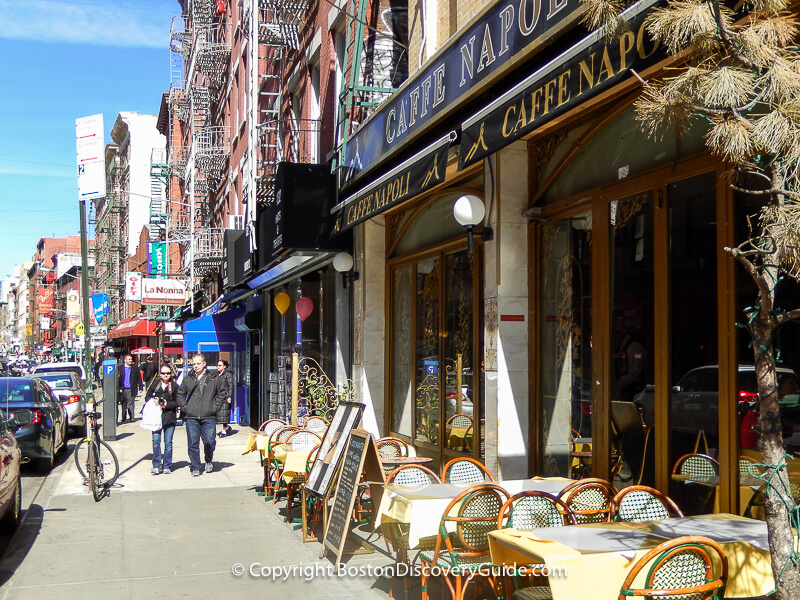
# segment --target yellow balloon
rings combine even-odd
[[[286,312],[290,304],[290,299],[287,293],[281,292],[275,296],[274,303],[276,307],[282,315]]]

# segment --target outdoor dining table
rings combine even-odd
[[[722,513],[638,523],[621,522],[586,524],[563,527],[526,530],[504,529],[490,532],[489,540],[492,563],[497,566],[508,565],[545,564],[551,572],[548,580],[554,600],[571,600],[582,598],[597,600],[615,600],[628,573],[639,559],[659,543],[685,535],[702,535],[718,541],[724,549],[730,566],[725,598],[746,598],[766,595],[774,588],[768,548],[766,523],[730,514]]]
[[[417,548],[422,538],[436,537],[438,531],[439,523],[443,513],[449,504],[456,496],[474,483],[460,485],[448,483],[411,487],[385,486],[385,492],[382,497],[375,521],[376,526],[399,523],[408,525],[408,548]],[[536,478],[520,480],[509,480],[492,482],[501,487],[511,496],[522,491],[541,491],[558,496],[562,490],[575,481],[567,478],[553,477],[555,478]],[[383,529],[385,535],[391,540],[391,527]]]
[[[284,445],[274,447],[274,457],[277,462],[283,465],[281,476],[287,484],[298,477],[305,478],[306,472],[306,466],[311,449],[303,450],[290,450],[288,446]]]

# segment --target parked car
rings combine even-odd
[[[91,392],[76,373],[68,371],[58,371],[50,372],[46,371],[36,375],[48,384],[53,393],[65,408],[67,413],[67,425],[75,430],[82,430],[85,426],[85,412],[90,399]]]
[[[7,419],[4,413],[0,410],[0,531],[4,533],[11,533],[19,526],[21,514],[21,493],[20,470],[22,454],[14,436],[15,430],[31,424],[32,420],[32,412],[22,410],[12,419]]]
[[[10,378],[0,378],[0,408],[8,418],[14,418],[18,411],[30,411],[33,420],[29,425],[17,429],[14,434],[24,457],[34,460],[40,472],[48,472],[53,468],[56,454],[67,447],[67,415],[66,410],[57,399],[47,384],[39,377],[20,377]]]
[[[51,362],[49,363],[43,363],[34,367],[31,373],[33,375],[39,375],[52,372],[74,372],[79,376],[81,380],[85,382],[87,379],[86,373],[83,365],[78,362]]]
[[[698,431],[703,430],[706,435],[716,435],[718,430],[718,365],[707,365],[689,370],[671,390],[671,428],[688,431]],[[738,387],[736,395],[737,408],[741,416],[758,402],[757,378],[754,364],[740,364],[738,370]],[[645,424],[652,427],[654,423],[654,386],[648,385],[645,389],[634,397],[634,402],[641,407]],[[791,369],[777,367],[778,386],[789,377],[798,377]]]

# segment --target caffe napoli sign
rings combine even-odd
[[[579,0],[506,0],[490,8],[452,43],[396,92],[363,124],[347,143],[341,157],[340,185],[344,187],[385,158],[406,141],[414,137],[470,96],[477,94],[476,84],[486,84],[502,76],[513,65],[513,61],[535,45],[542,46],[570,28],[585,9]]]

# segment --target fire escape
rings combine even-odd
[[[345,14],[347,19],[342,87],[339,96],[339,107],[337,129],[339,133],[338,164],[333,167],[341,167],[349,140],[358,128],[382,102],[388,98],[408,78],[407,28],[398,15],[394,15],[389,0],[347,0]]]
[[[216,19],[216,3],[211,0],[188,0],[184,14],[174,18],[170,38],[172,83],[170,89],[170,112],[178,119],[171,119],[169,168],[171,173],[181,182],[181,194],[169,193],[173,205],[168,212],[167,236],[169,240],[181,244],[183,260],[180,269],[191,278],[200,277],[215,269],[214,260],[222,259],[222,242],[224,229],[210,226],[208,204],[224,176],[230,155],[230,134],[229,127],[213,124],[212,111],[222,92],[231,55],[230,26]]]
[[[277,166],[280,161],[303,162],[319,161],[313,148],[320,129],[320,120],[298,119],[290,107],[286,107],[283,96],[284,72],[287,51],[299,49],[302,19],[310,5],[309,0],[258,0],[258,41],[264,52],[259,54],[259,91],[257,133],[258,146],[257,153],[257,198],[259,202],[270,203],[274,196]],[[290,116],[285,119],[286,111]]]
[[[106,197],[97,204],[97,216],[95,222],[95,276],[97,289],[108,291],[109,298],[109,327],[120,319],[123,301],[122,287],[119,283],[123,281],[123,267],[127,254],[127,246],[123,232],[125,205],[122,190],[122,170],[119,157],[114,157],[112,166],[108,171],[106,181]]]

